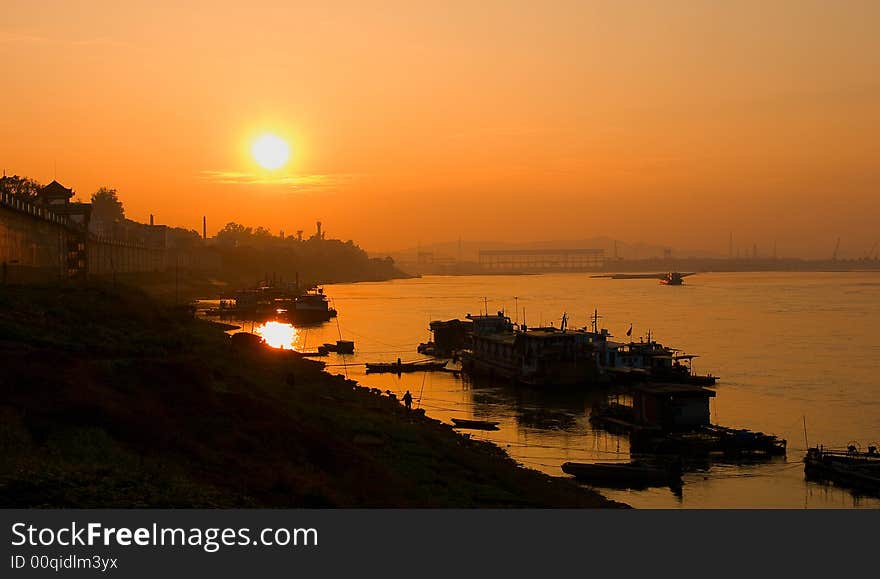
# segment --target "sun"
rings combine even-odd
[[[275,170],[285,165],[289,158],[290,152],[288,144],[281,138],[276,135],[267,134],[258,138],[253,144],[251,150],[254,160],[262,167],[269,170]]]

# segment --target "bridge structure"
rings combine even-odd
[[[494,271],[530,272],[573,271],[591,271],[600,269],[605,266],[606,260],[605,251],[601,249],[591,249],[528,249],[506,250],[479,250],[479,263],[482,269]]]

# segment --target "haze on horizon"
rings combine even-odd
[[[877,217],[880,206],[880,34],[880,3],[869,1],[684,2],[488,1],[476,5],[470,2],[209,2],[180,6],[175,2],[29,2],[5,1],[0,36],[4,81],[0,96],[0,164],[6,171],[48,182],[54,177],[85,197],[102,185],[117,188],[131,218],[197,228],[206,213],[211,233],[230,221],[294,233],[322,219],[331,236],[354,240],[370,250],[392,250],[459,238],[497,241],[579,239],[601,236],[726,253],[731,230],[739,247],[778,245],[779,255],[829,256],[839,235],[842,257],[862,257],[878,239]],[[263,133],[279,135],[290,145],[290,162],[276,170],[263,169],[248,153],[253,141]]]

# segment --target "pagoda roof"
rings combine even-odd
[[[71,188],[67,188],[55,180],[52,181],[52,182],[40,189],[39,195],[44,198],[55,198],[53,199],[61,198],[68,199],[73,196],[73,192]]]

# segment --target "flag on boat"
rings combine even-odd
[[[629,328],[626,333],[627,336],[631,336],[632,334],[632,328],[633,330],[632,322]]]

